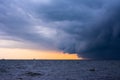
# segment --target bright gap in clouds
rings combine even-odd
[[[70,59],[75,60],[80,60],[83,58],[80,58],[76,55],[78,54],[65,54],[61,52],[57,51],[53,51],[41,50],[36,50],[22,49],[14,49],[4,48],[0,48],[0,59],[50,59],[55,60],[53,59],[62,60],[72,60]]]
[[[54,59],[63,60],[61,59],[70,60],[68,59],[72,60],[70,59],[75,60],[79,60],[83,58],[79,58],[77,54],[69,54],[58,51],[52,50],[47,50],[41,49],[37,50],[33,49],[26,49],[25,47],[33,46],[32,44],[26,43],[27,44],[18,41],[8,40],[0,40],[1,44],[0,42],[0,59]]]

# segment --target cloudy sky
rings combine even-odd
[[[0,58],[26,58],[26,56],[31,55],[29,58],[38,58],[40,59],[44,57],[44,59],[53,58],[57,58],[56,56],[60,55],[59,56],[58,58],[66,59],[67,58],[78,59],[78,57],[80,58],[93,59],[120,59],[120,4],[120,0],[67,0],[0,0],[0,54]]]

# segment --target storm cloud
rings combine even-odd
[[[25,43],[29,42],[30,43],[35,45],[31,47],[26,46],[25,48],[35,48],[39,49],[39,48],[43,47],[47,49],[59,50],[68,53],[72,54],[73,53],[77,53],[80,57],[94,59],[120,59],[120,4],[119,6],[120,1],[118,0],[66,0],[17,0],[0,0],[0,39],[5,39],[16,40]]]

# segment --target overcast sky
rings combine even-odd
[[[0,0],[0,48],[11,48],[32,49],[36,49],[53,50],[64,51],[62,52],[73,54],[71,53],[76,53],[80,56],[85,58],[100,59],[120,59],[120,4],[120,0]]]

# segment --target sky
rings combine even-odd
[[[120,0],[66,0],[0,0],[0,58],[19,59],[34,59],[32,58],[41,59],[120,59],[120,4],[119,6]]]

